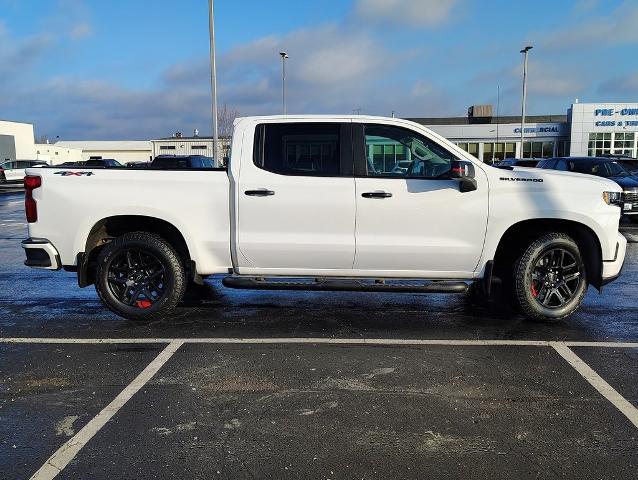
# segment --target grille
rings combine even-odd
[[[629,192],[625,192],[624,195],[624,202],[628,203],[637,204],[638,204],[638,191],[633,191]]]

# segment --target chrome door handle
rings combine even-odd
[[[258,189],[256,190],[249,190],[245,191],[245,195],[250,196],[262,197],[271,196],[275,195],[275,192],[270,190],[264,189]]]
[[[370,198],[383,199],[392,197],[392,193],[385,192],[379,191],[381,192],[368,192],[362,193],[362,197],[366,198]]]

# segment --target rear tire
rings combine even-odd
[[[171,245],[159,236],[145,232],[132,232],[117,238],[104,247],[98,258],[95,286],[99,297],[108,308],[119,316],[132,320],[161,319],[167,315],[183,298],[187,282],[184,266],[178,255]]]
[[[551,233],[543,236],[532,242],[516,262],[514,267],[515,299],[526,316],[539,320],[558,320],[571,316],[580,306],[588,288],[586,269],[578,246],[572,238],[565,234]]]

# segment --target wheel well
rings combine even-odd
[[[193,265],[188,247],[182,234],[175,226],[168,222],[157,218],[143,216],[128,215],[109,217],[101,220],[94,225],[87,238],[82,265],[78,261],[78,279],[81,287],[87,286],[94,283],[96,262],[101,249],[115,238],[130,232],[142,231],[156,234],[171,244],[182,260],[190,276],[194,275],[195,269]]]
[[[577,222],[553,219],[534,219],[517,223],[510,227],[501,238],[494,259],[494,274],[502,279],[510,272],[514,263],[532,241],[547,233],[563,233],[569,235],[576,242],[583,257],[589,283],[600,290],[602,283],[602,253],[600,243],[595,233],[587,226]]]

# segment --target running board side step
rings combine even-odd
[[[334,292],[343,291],[372,292],[407,293],[466,293],[468,286],[465,282],[443,281],[433,281],[426,283],[409,283],[397,281],[369,280],[318,279],[314,280],[285,281],[277,279],[267,279],[252,277],[240,277],[232,276],[223,278],[222,284],[227,288],[261,290],[294,290],[317,291],[330,291]]]

